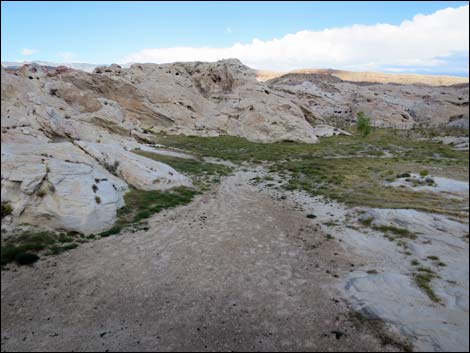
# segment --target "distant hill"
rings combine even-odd
[[[318,74],[331,75],[345,81],[360,82],[386,83],[409,84],[425,84],[433,86],[446,86],[458,84],[469,83],[469,77],[446,76],[430,75],[406,74],[381,73],[375,72],[358,72],[328,69],[301,69],[288,72],[280,72],[260,70],[256,70],[257,79],[260,81],[265,81],[282,76],[288,73],[309,74]]]
[[[6,61],[1,63],[3,67],[8,68],[19,68],[25,64],[29,64],[34,62],[42,66],[51,67],[66,66],[77,70],[81,70],[87,72],[92,72],[96,67],[101,66],[105,66],[103,65],[92,64],[86,63],[56,63],[44,61],[34,61],[12,62],[6,62]]]

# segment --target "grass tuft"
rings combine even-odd
[[[423,290],[426,293],[430,300],[437,303],[441,301],[441,300],[434,291],[431,285],[432,280],[437,277],[433,271],[429,269],[418,268],[419,273],[414,273],[414,278],[415,282],[419,288]]]
[[[406,229],[392,226],[378,225],[380,226],[373,226],[373,229],[386,233],[392,233],[397,236],[401,238],[415,239],[418,237],[413,233],[411,232]]]
[[[28,264],[28,258],[32,259],[42,253],[50,255],[62,252],[78,246],[74,241],[76,240],[80,240],[81,235],[77,233],[71,233],[67,234],[63,233],[44,232],[24,232],[16,235],[12,235],[5,239],[2,239],[1,252],[1,264],[2,270],[8,263],[15,262],[19,265]],[[59,252],[54,248],[59,248],[62,250]]]
[[[118,211],[118,219],[112,228],[99,234],[100,237],[106,237],[112,235],[118,234],[128,225],[139,222],[152,216],[153,214],[161,212],[162,210],[175,207],[189,203],[198,193],[196,190],[185,187],[180,187],[165,191],[146,191],[133,189],[124,195],[125,206]]]

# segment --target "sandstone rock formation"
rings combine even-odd
[[[2,220],[2,226],[13,228],[19,224],[36,224],[46,228],[60,229],[88,234],[103,231],[114,224],[117,210],[124,205],[123,196],[130,186],[147,190],[157,189],[162,190],[181,185],[191,186],[190,180],[167,165],[133,154],[130,150],[143,146],[131,136],[131,131],[139,128],[126,119],[124,112],[117,103],[94,96],[56,78],[70,70],[62,70],[52,75],[41,67],[31,65],[20,70],[16,76],[2,71],[2,109],[1,202],[12,207],[12,215]]]
[[[256,80],[256,72],[234,58],[213,63],[135,64],[126,69],[116,65],[95,68],[93,74],[64,67],[45,67],[34,63],[15,70],[1,71],[2,203],[10,203],[14,215],[2,223],[29,223],[85,233],[99,232],[114,223],[117,209],[123,205],[123,195],[130,186],[146,190],[171,188],[191,185],[191,181],[168,166],[132,153],[135,148],[152,149],[155,139],[152,133],[181,134],[205,136],[232,135],[258,142],[292,141],[314,143],[321,137],[348,133],[338,128],[339,123],[354,121],[357,111],[363,111],[373,119],[374,124],[384,126],[412,127],[417,124],[468,126],[468,84],[447,87],[411,86],[346,82],[333,75],[288,74],[265,83]],[[334,123],[334,128],[324,123]]]
[[[420,126],[425,127],[445,125],[468,128],[469,114],[469,84],[463,84],[447,86],[407,85],[344,81],[335,76],[326,74],[288,74],[266,82],[272,90],[282,91],[287,96],[300,101],[309,112],[310,117],[314,123],[324,122],[337,125],[354,122],[358,112],[363,112],[370,117],[375,126],[407,129]]]
[[[115,65],[105,69],[99,68],[93,71],[101,76],[103,81],[113,88],[113,92],[105,92],[108,98],[117,100],[130,114],[139,113],[135,118],[139,120],[144,128],[159,132],[163,131],[172,134],[192,134],[206,136],[215,136],[225,134],[244,137],[252,141],[269,142],[288,140],[311,143],[318,141],[310,125],[307,121],[304,113],[298,102],[292,101],[279,92],[272,92],[263,85],[257,82],[253,71],[236,60],[226,60],[213,63],[180,63],[160,65],[154,64],[134,64],[127,70]],[[83,89],[90,89],[94,83],[79,81],[71,75],[63,78]],[[113,96],[118,89],[135,98],[124,102],[120,93],[121,98]]]

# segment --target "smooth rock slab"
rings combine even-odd
[[[397,273],[390,273],[370,275],[361,273],[352,273],[344,289],[355,307],[369,315],[380,318],[399,327],[404,333],[418,338],[415,343],[417,351],[468,351],[469,344],[468,339],[468,311],[458,305],[452,304],[444,305],[432,303],[416,286],[408,276]]]
[[[53,229],[61,229],[89,234],[106,230],[115,223],[117,210],[124,205],[123,195],[128,188],[126,183],[112,175],[93,159],[70,142],[49,144],[2,144],[2,191],[1,200],[11,204],[15,218],[11,226],[25,223]]]
[[[190,179],[175,170],[167,165],[125,150],[125,149],[118,144],[101,144],[79,141],[75,143],[90,155],[104,165],[116,170],[114,171],[128,183],[139,189],[146,190],[165,190],[179,186],[192,186]]]

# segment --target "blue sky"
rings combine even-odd
[[[304,67],[330,67],[362,70],[366,69],[397,72],[417,72],[468,75],[468,45],[459,44],[459,36],[468,42],[468,9],[466,22],[464,12],[435,15],[439,10],[447,8],[462,9],[468,2],[439,1],[414,2],[185,2],[33,2],[1,1],[1,61],[45,60],[55,62],[85,62],[101,64],[131,61],[163,61],[205,59],[210,61],[233,54],[251,66],[264,69],[283,70]],[[429,15],[427,22],[417,21],[413,33],[422,29],[425,35],[435,29],[434,40],[429,34],[430,45],[434,48],[425,53],[415,52],[416,42],[399,40],[409,37],[406,26],[398,27],[406,20],[412,21],[417,14]],[[389,59],[377,56],[377,51],[387,51],[385,43],[380,44],[380,37],[364,43],[360,30],[367,37],[373,36],[384,29],[384,40],[402,48],[401,54]],[[351,44],[341,42],[341,37],[350,38]],[[332,28],[338,29],[336,35],[324,30]],[[391,31],[396,33],[396,39],[385,35]],[[387,24],[393,27],[377,27],[378,24]],[[361,51],[361,55],[351,53]]]

